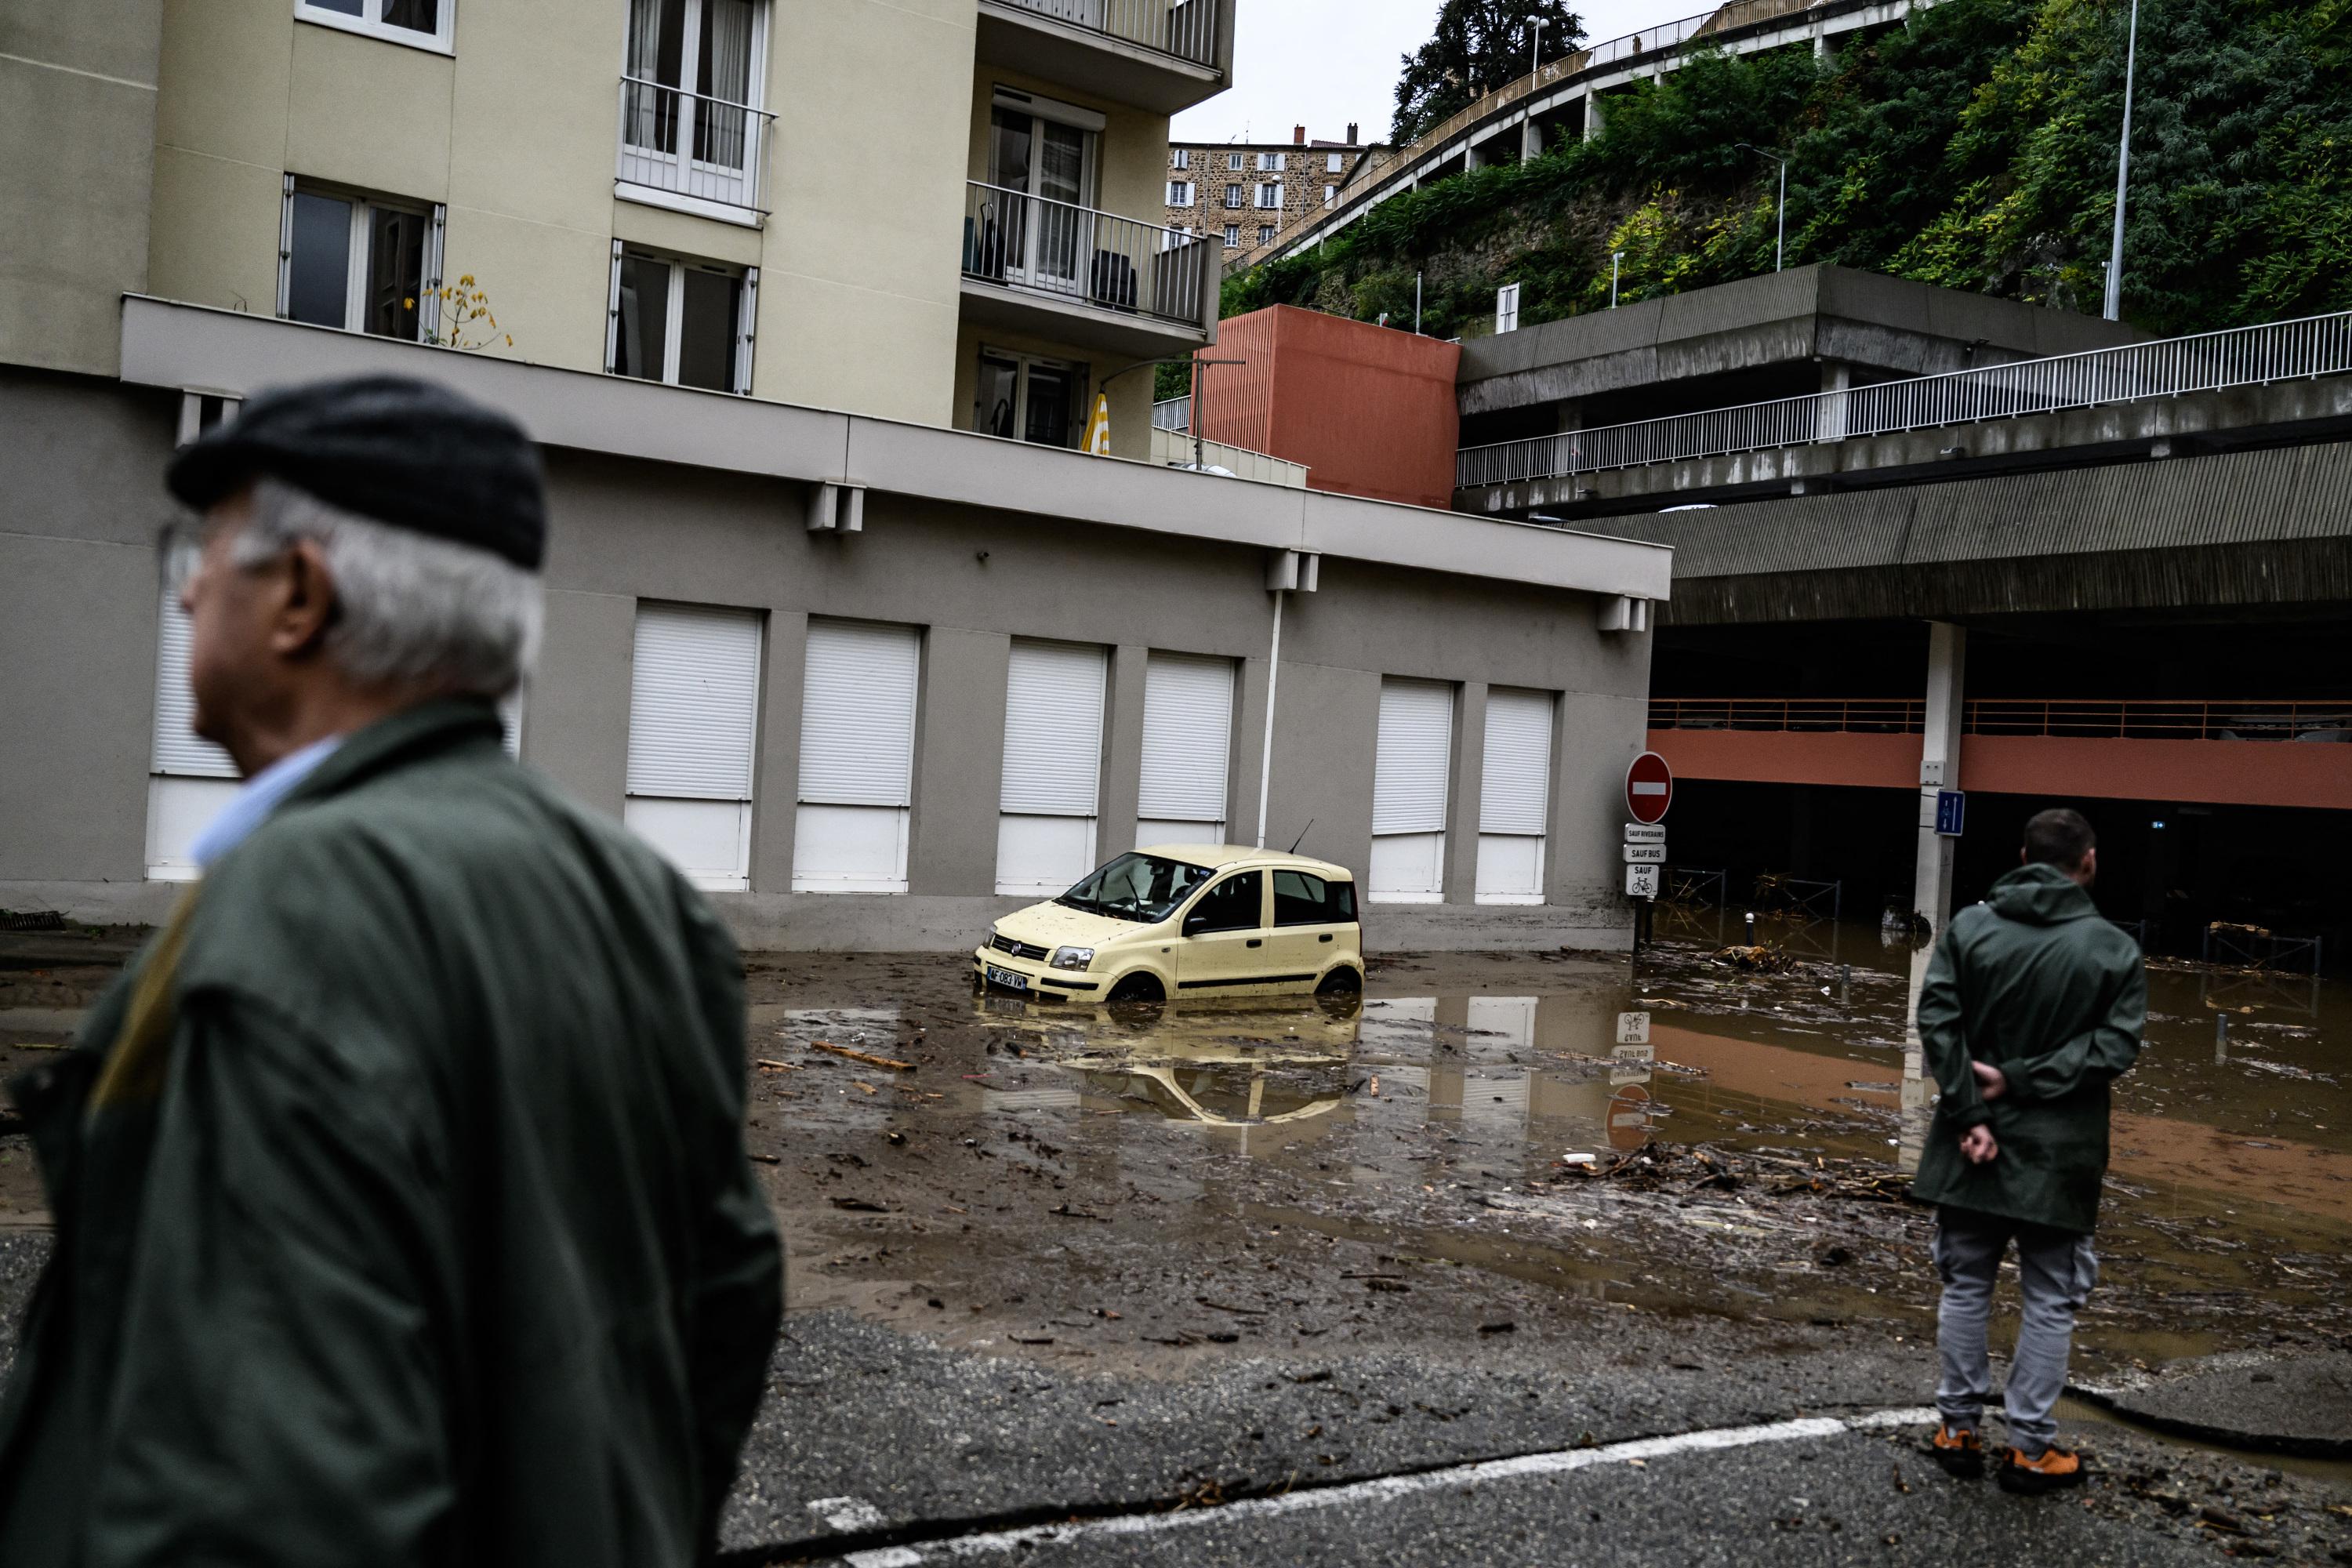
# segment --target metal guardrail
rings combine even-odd
[[[649,79],[625,76],[619,81],[619,128],[615,175],[620,182],[715,204],[764,213],[764,163],[773,114],[750,106],[688,91]]]
[[[1176,432],[1189,432],[1191,426],[1191,396],[1185,395],[1154,402],[1152,412],[1152,426],[1157,429]]]
[[[1938,427],[2352,372],[2352,310],[1995,365],[1463,449],[1457,458],[1457,487],[1466,489]]]
[[[1215,0],[997,0],[1002,5],[1043,16],[1207,67],[1216,64]]]
[[[2038,700],[1981,699],[1963,703],[1963,733],[2009,736],[2340,742],[2352,743],[2352,700]],[[1925,701],[1887,699],[1657,698],[1650,703],[1649,728],[1655,730],[1726,730],[1787,732],[1918,733],[1925,729]]]
[[[1078,205],[974,181],[968,183],[962,250],[962,275],[1017,289],[1048,294],[1116,312],[1145,315],[1185,326],[1202,327],[1215,240]]]

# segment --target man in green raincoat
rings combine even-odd
[[[2099,912],[2087,891],[2098,871],[2095,836],[2080,814],[2062,809],[2041,812],[2027,824],[2020,868],[1998,880],[1986,900],[1956,915],[1937,946],[1919,999],[1916,1022],[1927,1071],[1942,1089],[1914,1192],[1939,1208],[1934,1256],[1944,1286],[1938,1318],[1940,1426],[1932,1441],[1937,1463],[1958,1477],[1981,1476],[1984,1465],[1979,1428],[1990,1388],[1986,1321],[2000,1260],[2014,1241],[2023,1299],[2020,1331],[2004,1393],[2010,1447],[1997,1471],[2004,1489],[2038,1494],[2081,1482],[2080,1458],[2055,1446],[2052,1412],[2066,1381],[2074,1320],[2097,1279],[2092,1236],[2109,1152],[2109,1084],[2133,1066],[2140,1047],[2147,996],[2138,945]]]
[[[59,1061],[11,1085],[43,1163],[57,1234],[0,1406],[0,1561],[12,1568],[126,1568],[131,1564],[670,1566],[707,1555],[763,1382],[782,1304],[780,1247],[741,1139],[744,1014],[736,952],[702,899],[649,849],[509,759],[495,703],[526,674],[537,636],[545,524],[536,450],[505,417],[419,382],[375,376],[262,395],[174,460],[171,488],[203,516],[184,583],[196,731],[226,747],[247,782],[193,851],[204,874]]]

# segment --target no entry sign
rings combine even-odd
[[[1628,811],[1637,823],[1656,824],[1666,815],[1673,795],[1673,775],[1665,760],[1655,752],[1646,752],[1636,758],[1628,769],[1625,790]]]

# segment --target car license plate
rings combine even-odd
[[[986,977],[989,983],[1014,991],[1027,991],[1030,986],[1029,979],[1025,975],[990,964],[986,969]]]

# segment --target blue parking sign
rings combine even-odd
[[[1965,816],[1965,793],[1960,791],[1940,790],[1937,795],[1936,831],[1939,836],[1958,837],[1963,834]]]

